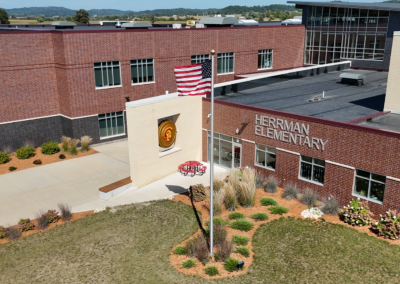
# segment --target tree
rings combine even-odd
[[[37,18],[37,21],[41,23],[45,21],[46,17],[43,15],[39,14]]]
[[[75,22],[79,23],[83,23],[84,24],[89,23],[89,14],[86,10],[82,9],[78,10],[77,9],[75,16],[73,17]]]
[[[151,14],[149,18],[150,21],[153,25],[157,20],[157,19],[155,15],[156,14]]]
[[[2,9],[0,9],[0,24],[10,24],[8,13],[7,14],[6,10]]]
[[[263,13],[259,13],[259,17],[258,21],[264,21],[264,14]]]
[[[175,18],[174,17],[170,17],[169,20],[170,21],[175,21]]]

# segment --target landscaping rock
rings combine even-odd
[[[316,219],[320,218],[323,214],[323,213],[320,209],[315,207],[316,208],[310,208],[305,210],[301,212],[301,216],[304,218],[311,218]]]

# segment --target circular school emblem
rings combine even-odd
[[[158,129],[159,146],[163,148],[168,148],[172,146],[175,141],[176,137],[176,127],[174,122],[170,120],[166,120],[162,122],[161,122]]]

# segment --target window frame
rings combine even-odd
[[[326,163],[325,160],[320,159],[305,155],[300,155],[299,174],[299,175],[298,179],[312,183],[317,185],[324,186],[325,178],[325,168]],[[324,182],[323,183],[313,180],[314,176],[314,165],[316,166],[324,169],[324,174],[323,178]],[[308,179],[304,177],[303,178],[301,174],[302,168],[302,164],[303,162],[307,164],[311,165],[311,179]],[[314,162],[315,159],[320,160],[324,162],[324,166],[321,165]],[[311,163],[303,160],[303,157],[307,157],[312,159]]]
[[[273,69],[273,49],[264,49],[262,50],[258,50],[258,56],[260,56],[264,57],[264,63],[265,61],[265,56],[266,58],[269,54],[271,57],[271,67],[261,68],[259,68],[259,63],[258,61],[257,63],[257,70],[264,70]],[[258,58],[257,56],[257,62],[258,60]]]
[[[100,140],[107,139],[115,137],[122,136],[126,135],[126,128],[125,115],[125,111],[123,110],[124,111],[119,111],[106,113],[98,114],[98,120],[99,134]],[[113,118],[117,119],[118,117],[122,117],[123,121],[123,133],[113,134],[114,135],[101,136],[100,127],[100,122],[101,120],[105,120],[106,122],[106,131],[108,134],[108,129],[107,120],[108,118],[112,119]],[[122,112],[123,113],[118,115],[116,114],[120,112]],[[113,133],[113,129],[111,125],[111,130]],[[104,115],[104,117],[100,117],[100,115]],[[108,116],[106,115],[110,114],[110,116]]]
[[[355,169],[354,174],[354,178],[352,195],[361,199],[380,204],[383,204],[383,200],[374,199],[370,197],[371,187],[371,182],[374,182],[385,185],[384,186],[383,198],[384,200],[385,192],[386,188],[387,176],[382,175],[371,172],[364,170],[359,169]],[[368,180],[368,191],[367,196],[365,196],[361,195],[356,192],[356,182],[357,178],[362,178],[360,179]],[[372,178],[372,175],[377,175],[385,177],[385,182],[379,181]],[[369,178],[356,174],[358,170],[369,173]]]
[[[206,60],[210,60],[210,54],[200,54],[196,55],[191,55],[191,62],[192,66],[194,64],[199,64],[205,62]],[[209,58],[205,59],[206,55]],[[192,58],[195,57],[195,59]],[[192,62],[195,61],[195,63]]]
[[[276,171],[276,154],[277,150],[276,147],[269,146],[261,143],[255,143],[255,156],[254,165],[261,168],[267,169],[272,171]],[[257,151],[259,151],[264,152],[264,156],[266,163],[266,165],[264,166],[260,164],[257,163]],[[275,155],[275,166],[274,168],[270,167],[267,166],[268,162],[268,158],[267,160],[268,154],[270,154]],[[259,149],[258,146],[258,145],[262,145],[266,147],[265,148],[266,150]],[[275,149],[275,152],[270,151],[269,148],[271,148]]]
[[[93,65],[94,74],[95,84],[95,88],[96,90],[113,88],[122,87],[122,79],[121,62],[119,61],[102,61],[98,62],[94,62]],[[108,63],[111,62],[111,70],[113,70],[113,67],[116,67],[116,65],[114,65],[114,62],[118,62],[119,73],[120,83],[119,85],[110,85],[104,86],[104,77],[103,70],[107,70],[109,66],[107,65],[103,67],[103,63]],[[100,87],[99,88],[96,84],[96,75],[95,71],[96,69],[100,69],[101,70],[102,86]],[[106,72],[107,76],[107,80],[109,81],[109,74],[110,73]],[[112,71],[113,80],[114,82],[114,71]],[[95,64],[100,64],[100,66],[95,66]]]
[[[152,84],[156,82],[155,77],[155,62],[154,58],[144,58],[140,59],[131,59],[130,62],[130,71],[131,75],[130,76],[131,86],[141,85],[148,84]],[[148,67],[147,66],[148,63],[147,60],[152,60],[153,76],[153,81],[151,81],[143,82],[144,66]],[[133,83],[132,72],[132,67],[134,64],[137,68],[138,71],[140,66],[142,70],[142,82]],[[134,60],[138,62],[141,61],[146,60],[146,62],[144,64],[143,62],[139,63],[132,63]],[[147,72],[148,72],[148,68],[145,68],[146,72],[146,76],[148,77]]]
[[[235,73],[235,52],[225,52],[223,53],[217,53],[217,76],[220,75],[236,74]],[[229,67],[230,66],[226,67],[227,64],[225,62],[230,58],[230,54],[232,54],[233,62],[232,72],[228,72],[218,73],[218,60],[221,58],[223,61],[224,68],[222,68],[226,71],[227,68],[229,71]],[[222,57],[219,57],[220,56]]]

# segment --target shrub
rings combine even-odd
[[[276,193],[277,191],[278,186],[279,182],[278,178],[272,175],[271,175],[267,177],[264,187],[264,191],[268,193]]]
[[[234,220],[241,219],[245,217],[244,214],[238,212],[234,212],[228,215],[230,216],[228,217],[230,220]]]
[[[264,186],[264,176],[261,172],[257,171],[255,173],[255,186],[257,189],[265,187]]]
[[[263,221],[268,219],[268,214],[264,213],[257,213],[252,215],[251,214],[251,218],[252,218],[257,221]]]
[[[182,263],[182,267],[185,268],[191,268],[195,266],[196,264],[196,260],[194,259],[190,259]]]
[[[210,276],[220,275],[218,274],[220,274],[218,268],[215,266],[209,266],[205,268],[205,273]]]
[[[271,213],[272,214],[277,214],[282,215],[289,212],[289,209],[283,206],[277,205],[279,206],[273,206],[267,209],[269,209]]]
[[[218,179],[214,179],[213,186],[214,192],[217,192],[223,188],[224,188],[225,184],[226,183],[222,180]]]
[[[199,261],[203,263],[208,261],[210,256],[209,255],[209,251],[206,239],[205,239],[204,235],[200,235],[188,241],[185,246],[187,254],[190,257],[196,257]]]
[[[39,158],[38,160],[34,160],[33,163],[33,164],[37,165],[41,165],[42,163],[42,162]]]
[[[86,136],[81,137],[81,150],[82,152],[86,152],[89,151],[90,148],[89,145],[92,141],[93,139],[89,136],[86,135]]]
[[[18,223],[18,227],[21,232],[32,230],[36,227],[35,226],[31,221],[29,218],[27,219],[20,219]]]
[[[248,248],[244,247],[238,247],[235,252],[240,254],[246,257],[249,257],[250,256],[250,252]]]
[[[60,152],[60,148],[57,143],[53,141],[49,141],[42,144],[41,149],[41,153],[47,155],[51,155]]]
[[[59,216],[57,211],[55,210],[48,210],[48,212],[46,214],[46,219],[48,223],[53,223],[57,222],[60,218],[60,216]]]
[[[362,202],[358,199],[353,199],[347,207],[345,206],[339,216],[342,221],[351,225],[363,226],[372,224],[371,223],[371,212],[370,214],[368,205]]]
[[[192,201],[199,202],[204,201],[206,198],[206,192],[205,188],[203,184],[199,184],[191,186],[190,185],[189,191],[190,197],[194,200]]]
[[[47,228],[49,223],[48,222],[46,217],[46,213],[45,213],[41,211],[35,215],[35,217],[37,221],[37,228],[41,230],[43,230]]]
[[[234,188],[231,184],[227,183],[225,186],[225,206],[227,210],[231,211],[235,211],[238,206],[238,202],[235,189]]]
[[[233,236],[232,241],[234,243],[237,245],[247,245],[249,240],[249,238],[245,236],[241,236],[236,234],[236,235]]]
[[[219,215],[222,211],[222,205],[224,200],[225,192],[224,188],[221,188],[218,192],[214,191],[213,198],[213,212],[214,216],[217,215]]]
[[[10,154],[8,154],[4,152],[0,152],[0,164],[3,164],[9,162],[11,159],[9,155]]]
[[[239,271],[238,265],[239,261],[239,260],[231,258],[230,258],[226,260],[224,264],[224,267],[228,272]]]
[[[77,146],[80,141],[79,139],[70,139],[68,143],[68,146],[67,153],[71,155],[76,155],[77,153]]]
[[[339,204],[337,200],[333,196],[329,196],[324,202],[324,204],[321,208],[321,210],[324,214],[331,215],[337,215],[339,212]]]
[[[63,154],[60,154],[59,157],[61,159],[65,159],[67,157]]]
[[[68,150],[69,140],[70,142],[71,138],[66,136],[62,136],[61,139],[61,145],[62,143],[61,147],[62,151],[67,152]]]
[[[288,200],[293,199],[297,199],[297,187],[296,185],[292,183],[287,183],[284,189],[284,193],[280,196]]]
[[[305,192],[301,197],[300,202],[310,207],[315,207],[317,202],[318,197],[317,195],[312,189],[306,188]]]
[[[213,220],[214,227],[216,225],[226,225],[228,222],[227,221],[223,219],[218,217],[214,217]],[[207,221],[205,222],[206,226],[209,226],[209,223],[211,222]]]
[[[18,239],[21,235],[21,234],[20,230],[16,227],[11,227],[7,228],[7,234],[9,239],[12,240]]]
[[[275,199],[271,198],[261,198],[260,201],[262,206],[274,206],[278,205],[277,201]]]
[[[217,250],[215,257],[216,260],[219,261],[223,262],[230,257],[230,255],[233,250],[233,244],[230,242],[226,240],[223,241],[216,246]]]
[[[186,247],[184,246],[178,246],[173,252],[174,254],[179,255],[185,255],[187,254],[186,249]]]
[[[400,234],[400,216],[398,216],[397,211],[393,210],[386,211],[386,215],[380,215],[380,219],[376,223],[372,225],[372,231],[379,235],[380,236],[394,240],[399,238]]]
[[[58,203],[58,207],[61,213],[62,220],[65,221],[69,221],[72,217],[71,209],[69,205],[68,204]]]
[[[0,239],[6,238],[8,235],[7,236],[7,232],[6,228],[5,228],[2,226],[0,226]]]
[[[231,228],[243,231],[250,231],[253,227],[253,223],[246,219],[239,219],[234,221],[233,221],[230,225]]]
[[[6,146],[3,148],[3,152],[10,156],[10,157],[12,156],[14,151],[12,147],[10,146]]]
[[[10,168],[9,166],[9,171],[14,171],[18,168],[16,167],[11,166]]]
[[[27,159],[34,156],[35,150],[34,148],[28,146],[24,146],[19,149],[16,150],[16,154],[18,159]]]

